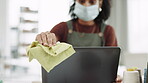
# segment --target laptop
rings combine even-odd
[[[117,72],[119,60],[120,54],[120,48],[118,47],[76,47],[74,48],[75,50],[77,52],[70,57],[58,65],[48,73],[42,68],[42,83],[113,83],[115,80],[117,76]]]

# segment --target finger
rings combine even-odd
[[[41,35],[39,34],[37,35],[35,40],[39,42],[41,45],[42,43]]]
[[[43,32],[41,33],[41,37],[43,44],[43,45],[48,46],[47,39],[47,37],[45,33]]]
[[[52,44],[55,45],[56,43],[56,37],[54,33],[52,33],[52,38],[53,36],[52,40]]]
[[[48,46],[51,47],[52,45],[52,37],[51,33],[46,33]]]

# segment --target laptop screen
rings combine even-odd
[[[118,65],[119,61],[120,53],[120,49],[121,48],[117,47],[81,47],[74,48],[75,50],[77,52],[70,57],[58,65],[52,70],[48,73],[42,68],[42,83],[111,83],[115,81],[117,74]]]

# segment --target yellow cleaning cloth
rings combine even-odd
[[[44,45],[39,44],[39,42],[35,41],[29,46],[28,45],[27,52],[27,56],[29,56],[29,62],[33,59],[37,59],[38,61],[47,72],[51,72],[49,71],[55,67],[55,66],[59,64],[63,61],[69,57],[73,54],[75,53],[75,51],[72,46],[73,45],[70,45],[66,43],[58,43],[54,46],[50,47],[42,46]]]

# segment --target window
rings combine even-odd
[[[148,36],[147,38],[148,34],[148,21],[147,23],[148,15],[148,9],[147,11],[148,6],[147,3],[148,5],[148,0],[127,0],[128,8],[127,6],[128,10],[128,37],[129,47],[129,51],[132,53],[148,53]]]

